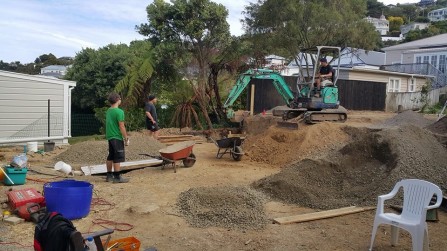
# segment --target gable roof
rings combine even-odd
[[[444,46],[447,47],[447,33],[438,35],[426,38],[409,42],[393,46],[383,48],[382,50],[385,51],[401,50],[412,49],[422,49],[427,48],[440,47]]]

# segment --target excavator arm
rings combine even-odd
[[[231,107],[236,100],[248,85],[251,79],[269,79],[273,80],[273,84],[275,88],[288,106],[290,102],[294,99],[293,94],[289,87],[284,80],[282,76],[275,72],[271,70],[265,69],[259,69],[255,70],[251,69],[240,75],[236,83],[231,90],[229,95],[227,99],[224,104],[224,108],[227,109],[227,117],[231,118],[235,115]]]

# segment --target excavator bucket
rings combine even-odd
[[[291,122],[293,121],[278,121],[277,124],[278,127],[294,130],[297,130],[299,128],[298,123],[297,121]]]
[[[303,120],[302,114],[304,113],[305,109],[288,109],[283,111],[283,116],[282,114],[283,121],[278,121],[277,124],[278,127],[290,129],[295,130],[299,128],[299,126],[298,126],[300,121]]]

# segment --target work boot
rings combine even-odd
[[[114,177],[113,174],[109,173],[111,174],[108,173],[106,178],[106,182],[113,182]]]
[[[125,183],[129,182],[129,179],[127,178],[125,178],[120,175],[118,178],[114,177],[113,179],[113,183]]]

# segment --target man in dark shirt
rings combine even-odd
[[[149,95],[148,97],[148,101],[145,106],[146,122],[146,127],[149,131],[152,136],[157,140],[158,138],[159,133],[159,129],[160,129],[157,122],[157,114],[155,105],[157,102],[157,98],[153,95]]]
[[[321,84],[326,80],[333,82],[332,81],[332,68],[328,63],[326,58],[321,58],[320,61],[321,66],[320,67],[319,74],[317,74],[316,78],[317,92],[316,96],[318,97],[320,96]]]

